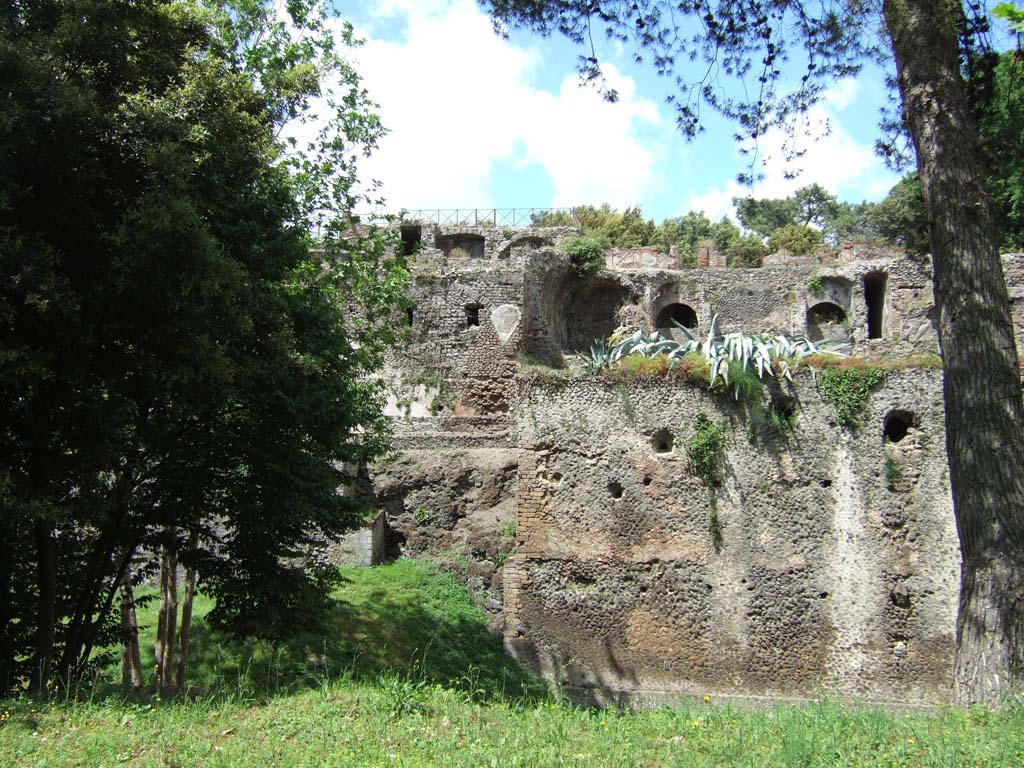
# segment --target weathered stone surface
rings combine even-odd
[[[773,258],[761,269],[674,269],[673,256],[648,250],[612,252],[607,271],[580,277],[557,246],[572,230],[507,231],[492,227],[424,228],[414,268],[412,323],[406,345],[385,370],[399,459],[370,469],[375,491],[392,524],[391,553],[437,557],[467,582],[518,659],[587,700],[600,701],[706,693],[808,696],[822,689],[865,698],[929,703],[949,697],[959,557],[945,462],[940,372],[927,370],[895,371],[870,399],[861,430],[843,430],[807,375],[790,391],[772,387],[771,398],[795,402],[797,427],[787,438],[755,425],[743,405],[692,386],[660,379],[624,382],[520,375],[523,363],[561,366],[597,338],[613,332],[665,329],[670,318],[686,318],[701,338],[717,313],[719,330],[843,336],[856,356],[895,359],[938,352],[929,264],[889,249],[857,244],[844,248],[835,260]],[[684,451],[699,412],[729,427],[720,484],[710,492],[693,472]],[[1003,257],[1019,345],[1024,343],[1024,254]],[[713,509],[721,530],[720,547],[708,529]]]
[[[942,434],[941,376],[935,372],[894,372],[870,401],[862,426],[856,433],[835,426],[831,406],[821,401],[809,374],[789,393],[798,401],[797,428],[786,438],[753,423],[742,405],[701,388],[659,379],[616,384],[592,378],[557,387],[521,382],[519,410],[518,548],[514,578],[506,573],[506,642],[523,663],[585,696],[607,701],[624,691],[636,696],[692,693],[807,696],[819,688],[870,699],[931,702],[948,698],[959,565]],[[719,487],[705,489],[684,455],[698,412],[727,427],[728,436]],[[892,410],[915,414],[915,473],[890,491],[885,471],[884,421]],[[667,431],[675,437],[673,452],[660,454],[651,437]],[[723,539],[717,549],[708,523],[716,513]]]

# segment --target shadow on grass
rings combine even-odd
[[[209,626],[204,617],[211,604],[198,603],[193,625],[188,679],[191,696],[259,699],[347,679],[365,682],[399,678],[420,685],[437,685],[458,690],[477,701],[497,700],[526,703],[547,697],[547,685],[522,670],[504,651],[500,640],[488,632],[485,615],[471,602],[463,587],[428,563],[401,561],[371,569],[343,569],[346,584],[335,594],[337,601],[325,618],[325,630],[314,632],[297,627],[293,635],[277,642],[233,639]],[[140,623],[151,625],[141,637],[144,669],[153,670],[152,625],[156,624],[154,620],[140,616]],[[118,669],[108,669],[107,680],[117,680]],[[139,696],[153,695],[150,689]]]

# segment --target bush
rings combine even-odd
[[[605,267],[605,255],[610,246],[609,240],[603,236],[583,236],[569,239],[562,244],[562,250],[568,254],[571,266],[579,273],[585,275],[594,274]]]
[[[827,368],[818,373],[818,387],[823,399],[832,404],[835,411],[837,423],[844,427],[857,428],[870,396],[885,380],[885,372],[879,368],[870,366],[862,368]]]
[[[769,240],[769,249],[773,252],[785,251],[795,256],[802,256],[811,255],[823,246],[823,238],[820,231],[808,226],[794,224],[790,224],[773,232]]]

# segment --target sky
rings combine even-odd
[[[739,152],[733,137],[736,128],[719,117],[708,121],[706,131],[688,143],[676,129],[673,111],[665,102],[669,84],[632,60],[632,52],[611,45],[602,55],[606,78],[619,94],[619,102],[607,103],[593,87],[579,84],[575,64],[578,52],[565,40],[515,32],[506,41],[495,34],[490,21],[474,0],[359,0],[338,4],[365,43],[351,55],[389,133],[360,170],[362,177],[380,180],[388,209],[567,207],[608,203],[619,209],[635,205],[656,222],[694,210],[715,219],[732,214],[733,196],[784,197],[806,184],[817,183],[848,202],[880,201],[899,179],[874,152],[880,108],[888,98],[883,74],[875,69],[834,85],[809,116],[809,126],[818,138],[804,142],[806,153],[795,167],[782,158],[783,131],[775,128],[759,140],[759,169],[765,177],[751,188],[737,184],[736,176],[749,168],[750,160]]]

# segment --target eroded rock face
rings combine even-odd
[[[523,663],[589,700],[605,703],[621,695],[644,698],[676,694],[811,696],[820,688],[869,699],[928,702],[949,698],[959,566],[942,435],[941,377],[937,372],[894,372],[870,400],[859,431],[840,429],[807,375],[790,394],[798,402],[795,431],[785,436],[753,423],[743,405],[693,386],[659,379],[616,384],[588,378],[560,387],[521,383],[519,409],[518,552],[506,568],[506,643]],[[699,412],[725,428],[727,437],[716,487],[705,488],[685,454]],[[885,470],[896,447],[883,439],[887,413],[913,413],[917,427],[898,444],[905,472],[894,485]],[[675,445],[665,451],[667,434]]]
[[[386,512],[391,530],[389,548],[391,556],[432,557],[467,583],[471,593],[487,610],[493,628],[500,632],[502,589],[501,567],[514,542],[515,514],[516,451],[498,448],[458,449],[405,450],[395,461],[373,467],[372,475],[373,490],[380,506]]]
[[[848,338],[853,356],[899,358],[938,352],[929,265],[887,249],[853,246],[834,259],[771,260],[761,269],[676,269],[672,254],[614,252],[598,276],[581,277],[556,246],[571,230],[506,231],[500,228],[416,226],[408,341],[384,371],[399,458],[371,469],[372,487],[391,524],[390,555],[434,556],[465,581],[519,660],[590,702],[708,693],[809,696],[823,689],[866,698],[931,703],[949,698],[959,563],[945,461],[940,373],[923,369],[892,374],[870,401],[861,430],[842,429],[808,377],[770,397],[795,409],[796,428],[786,437],[754,426],[744,405],[665,379],[612,383],[593,378],[547,383],[522,371],[539,363],[558,367],[601,334],[657,330],[682,337],[677,322],[702,339],[717,314],[719,331],[803,333]],[[728,428],[723,466],[714,489],[704,488],[685,453],[700,412]],[[1003,257],[1019,344],[1024,344],[1024,254]]]

